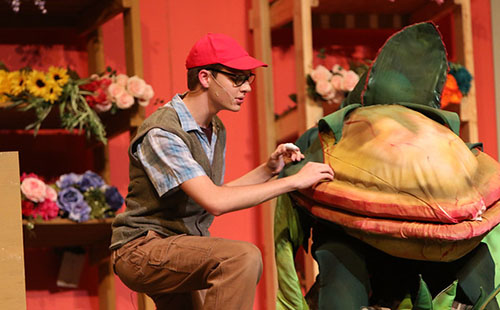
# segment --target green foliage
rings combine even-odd
[[[431,294],[424,280],[420,277],[420,285],[419,290],[413,304],[411,296],[407,294],[396,310],[451,310],[455,299],[458,285],[458,280],[456,280],[449,286],[439,293],[436,297],[432,298]],[[486,307],[495,297],[500,291],[500,285],[495,288],[495,290],[486,296],[482,287],[480,287],[480,295],[474,304],[472,310],[484,310]]]
[[[410,293],[409,295],[408,293],[399,305],[397,309],[398,310],[412,310],[413,306]]]
[[[90,219],[101,219],[110,217],[113,215],[113,211],[109,207],[109,206],[106,202],[105,193],[99,189],[92,188],[83,193],[85,200],[91,209],[90,215]]]

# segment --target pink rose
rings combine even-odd
[[[144,100],[148,100],[148,101],[153,98],[154,94],[154,92],[152,86],[148,84],[146,87],[144,92],[140,99]]]
[[[110,97],[111,96],[113,98],[117,98],[121,96],[125,91],[125,87],[120,84],[116,83],[111,83],[108,88],[107,90]]]
[[[132,96],[137,97],[142,97],[146,88],[146,85],[145,81],[137,76],[133,76],[128,79],[127,84],[127,90]]]
[[[320,81],[316,83],[316,91],[324,100],[328,100],[334,97],[335,95],[335,91],[332,86],[328,81]]]
[[[46,199],[50,200],[51,201],[57,201],[57,191],[50,186],[46,186],[46,196],[45,194]]]
[[[320,81],[327,81],[332,77],[332,73],[325,67],[321,65],[318,65],[311,73],[310,75],[313,81],[317,83]]]
[[[333,74],[339,73],[337,74],[342,74],[343,69],[344,71],[343,67],[337,64],[333,66],[332,69]]]
[[[134,103],[134,99],[129,93],[125,92],[122,94],[117,98],[116,99],[116,105],[121,109],[126,109],[131,107]]]
[[[116,84],[120,85],[125,88],[127,86],[128,76],[124,74],[120,74],[118,75],[117,75],[115,80]]]
[[[352,91],[358,82],[359,81],[359,77],[354,71],[350,70],[345,73],[344,72],[343,89],[345,91]]]
[[[24,195],[30,200],[34,202],[42,202],[45,200],[46,196],[46,184],[42,181],[38,179],[31,177],[26,177],[21,184],[21,190]]]
[[[143,106],[147,106],[150,102],[151,98],[152,99],[154,95],[153,87],[152,89],[151,85],[146,85],[146,88],[142,97],[139,98],[138,103],[139,105]]]
[[[338,75],[334,75],[330,81],[330,82],[332,86],[336,91],[340,91],[343,90],[343,78],[342,76],[337,74]]]

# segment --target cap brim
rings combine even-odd
[[[224,62],[221,62],[221,64],[230,68],[240,70],[249,70],[254,69],[260,67],[267,67],[268,65],[250,56],[244,56],[239,58]]]

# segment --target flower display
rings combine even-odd
[[[148,85],[144,80],[137,76],[129,77],[123,74],[118,74],[114,71],[111,71],[101,76],[93,74],[90,78],[90,82],[80,86],[80,89],[92,92],[92,94],[85,95],[85,99],[92,108],[99,112],[105,112],[112,109],[113,113],[118,109],[127,109],[136,103],[142,106],[147,106],[150,102],[154,95],[154,92],[151,85]]]
[[[42,124],[53,108],[57,106],[62,127],[70,131],[76,129],[85,131],[87,137],[95,136],[98,141],[107,144],[106,132],[98,113],[110,111],[111,115],[122,109],[127,109],[136,103],[142,106],[147,106],[150,102],[154,95],[153,88],[142,79],[136,76],[129,77],[115,72],[108,68],[105,74],[95,74],[88,78],[81,79],[77,73],[69,69],[51,66],[47,72],[25,68],[15,71],[9,71],[4,65],[0,64],[0,87],[0,103],[10,102],[9,108],[15,107],[22,111],[33,110],[36,115],[36,121],[26,127],[26,131],[33,128],[35,136]]]
[[[70,219],[79,222],[85,221],[91,219],[100,219],[114,216],[115,212],[123,205],[124,199],[118,191],[116,187],[107,185],[99,175],[91,171],[87,171],[81,175],[72,173],[61,175],[56,182],[57,189],[59,190],[57,201],[58,206],[63,212],[63,217],[67,216]]]
[[[49,220],[58,216],[59,208],[56,202],[57,198],[57,193],[55,189],[47,184],[38,176],[32,173],[28,174],[24,173],[21,177],[22,213],[23,217],[30,219],[35,219],[40,218],[44,220]]]
[[[99,175],[91,171],[87,171],[82,174],[69,173],[61,175],[54,184],[48,185],[38,176],[32,173],[28,174],[24,173],[21,177],[22,209],[22,214],[25,219],[32,220],[49,220],[57,217],[68,218],[77,222],[83,222],[92,219],[100,219],[113,217],[123,204],[124,200],[116,187],[107,185]]]
[[[352,91],[359,80],[358,74],[352,70],[347,70],[338,65],[334,65],[331,71],[322,65],[318,65],[307,77],[308,91],[309,96],[315,100],[324,101],[330,104],[335,103],[339,105],[349,92]]]

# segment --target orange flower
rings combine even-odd
[[[460,104],[463,96],[458,87],[456,80],[453,75],[449,74],[448,73],[446,82],[442,93],[441,100],[441,108],[444,108],[450,104]]]

